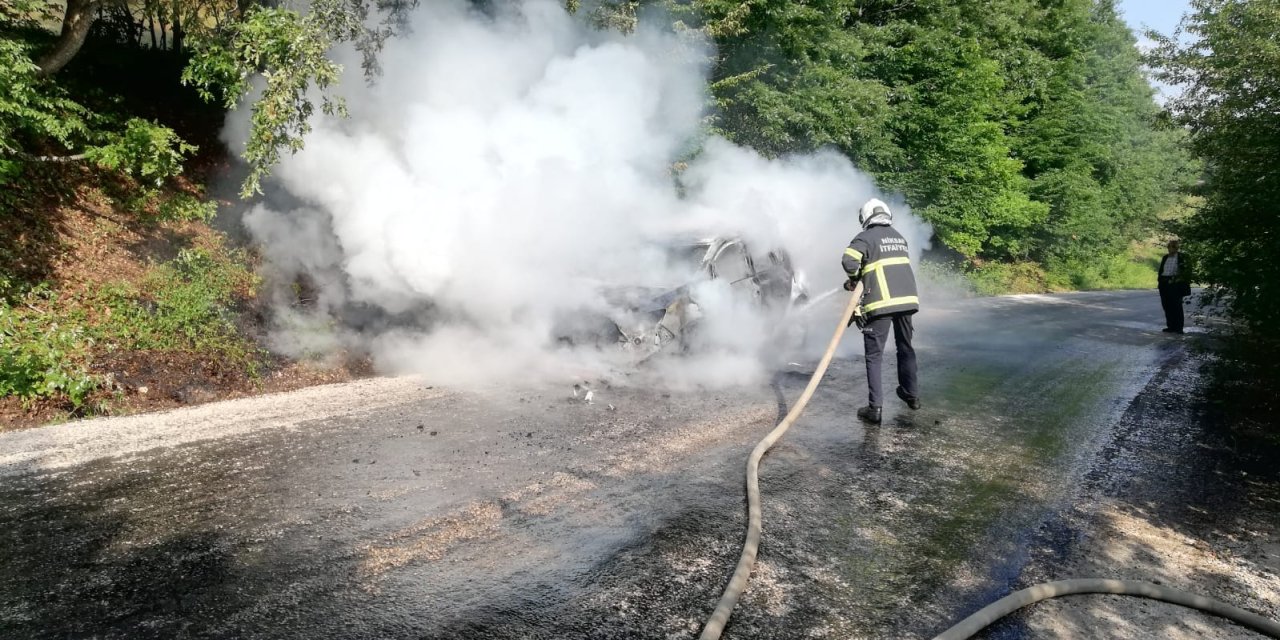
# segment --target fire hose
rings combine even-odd
[[[1001,618],[1019,609],[1042,600],[1070,595],[1096,593],[1126,595],[1158,600],[1196,609],[1225,618],[1274,638],[1280,639],[1280,623],[1213,599],[1146,582],[1107,579],[1087,578],[1043,583],[1012,593],[983,608],[937,636],[933,640],[966,640]],[[747,461],[746,476],[748,511],[748,523],[745,542],[737,565],[716,607],[704,625],[700,640],[718,640],[736,604],[746,587],[755,562],[761,537],[762,520],[758,479],[758,467],[763,456],[783,435],[801,414],[824,376],[847,327],[851,324],[859,305],[863,286],[859,283],[844,311],[827,348],[799,399],[778,425],[756,445]]]

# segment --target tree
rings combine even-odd
[[[816,0],[805,4],[772,0],[694,0],[680,17],[715,38],[719,53],[713,73],[717,112],[713,125],[722,135],[772,155],[836,146],[888,190],[902,192],[917,213],[933,224],[941,241],[973,262],[1035,259],[1069,272],[1106,261],[1151,227],[1155,212],[1175,192],[1183,163],[1172,131],[1158,131],[1158,109],[1141,71],[1133,37],[1108,0],[920,0],[910,3],[887,0]]]
[[[44,76],[52,75],[62,69],[80,50],[102,4],[101,0],[66,0],[65,10],[60,33],[52,48],[41,57],[36,64],[39,69],[39,75]]]
[[[0,11],[0,185],[9,180],[27,164],[88,161],[108,169],[121,171],[150,184],[181,172],[181,157],[194,151],[194,147],[181,140],[171,129],[146,119],[95,112],[71,98],[54,76],[79,53],[102,5],[98,0],[68,2],[60,34],[41,55],[40,23],[51,16],[52,4],[41,0],[15,0]]]
[[[1032,231],[1046,217],[1048,207],[1029,198],[1021,160],[1013,155],[1011,135],[1024,91],[1007,72],[1007,59],[1020,44],[1018,40],[1019,17],[1029,12],[1029,4],[1020,0],[944,2],[919,2],[908,8],[882,3],[864,17],[857,34],[878,47],[869,58],[872,73],[890,86],[896,108],[891,129],[908,162],[900,166],[870,167],[887,187],[902,191],[920,214],[934,225],[941,241],[970,259],[1009,259],[1027,255]]]
[[[1149,34],[1159,44],[1150,57],[1161,79],[1183,89],[1168,105],[1176,120],[1188,129],[1191,150],[1205,162],[1205,178],[1200,190],[1206,202],[1182,229],[1188,254],[1197,257],[1199,279],[1213,286],[1215,291],[1229,302],[1231,309],[1251,326],[1272,334],[1280,316],[1280,266],[1274,258],[1280,251],[1280,216],[1276,216],[1280,193],[1280,46],[1275,35],[1280,32],[1280,0],[1191,0],[1191,11],[1173,35]]]
[[[250,132],[243,158],[251,168],[240,193],[245,198],[261,191],[260,182],[279,161],[283,151],[295,152],[302,149],[315,109],[312,87],[319,89],[321,109],[326,115],[345,114],[344,102],[324,92],[340,78],[342,67],[327,57],[331,48],[338,43],[351,42],[364,53],[364,70],[371,76],[377,73],[376,55],[384,41],[402,27],[408,12],[415,4],[410,0],[313,0],[306,13],[288,9],[254,6],[247,9],[241,19],[196,40],[193,59],[183,74],[183,81],[194,85],[207,100],[219,99],[230,110],[255,91],[251,79],[257,76],[266,79],[253,100]],[[371,13],[377,11],[381,18],[368,28]]]
[[[690,21],[715,38],[720,54],[713,76],[717,104],[716,129],[728,137],[770,155],[807,151],[826,145],[837,147],[888,189],[902,192],[917,212],[934,224],[942,240],[968,257],[990,254],[1005,256],[1019,252],[1018,235],[1044,216],[1043,207],[1027,199],[1018,161],[1011,157],[1006,125],[1014,101],[1009,100],[1002,65],[988,54],[982,34],[986,17],[1002,15],[1020,0],[1001,1],[995,9],[981,2],[956,3],[928,0],[910,4],[845,0],[822,0],[814,2],[703,0],[693,3]],[[997,237],[993,229],[1009,231]]]
[[[599,27],[630,32],[647,4],[657,4],[675,19],[671,28],[698,32],[716,43],[711,88],[714,109],[707,130],[773,156],[833,146],[875,177],[886,190],[901,192],[919,215],[933,224],[941,240],[972,263],[1033,259],[1064,272],[1079,272],[1118,254],[1152,227],[1156,210],[1167,201],[1186,172],[1174,129],[1163,128],[1131,36],[1109,0],[814,0],[802,3],[780,0],[602,0],[585,16]],[[375,76],[379,46],[402,27],[413,0],[313,0],[305,11],[240,2],[211,13],[201,7],[231,0],[148,0],[143,6],[148,21],[159,19],[161,40],[171,31],[178,49],[189,45],[192,56],[182,78],[229,109],[251,99],[251,129],[244,156],[251,169],[241,194],[250,197],[284,153],[302,149],[315,111],[343,114],[343,103],[327,93],[342,71],[327,55],[337,43],[353,43],[365,53],[365,72]],[[141,20],[121,14],[132,40],[145,38]],[[566,10],[576,11],[578,2],[567,0]]]
[[[232,0],[146,0],[139,6],[144,16],[135,23],[134,9],[129,0],[64,0],[60,31],[55,42],[35,60],[41,76],[50,76],[59,72],[79,53],[93,27],[103,15],[118,16],[127,22],[140,40],[143,32],[142,21],[147,21],[152,48],[167,49],[179,54],[183,51],[188,27],[194,27],[198,33],[208,24],[220,25],[228,16],[242,15],[245,11],[240,4]],[[28,0],[21,0],[20,4],[34,5],[43,4],[46,11],[55,5]],[[157,41],[157,23],[159,27],[159,40]]]

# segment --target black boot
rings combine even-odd
[[[882,411],[881,407],[870,405],[858,409],[857,413],[857,417],[866,422],[873,424],[880,424],[882,420]]]
[[[896,389],[897,396],[901,399],[913,410],[919,409],[921,405],[919,398],[908,394],[903,386],[898,386]]]

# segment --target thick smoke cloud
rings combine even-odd
[[[668,287],[688,278],[668,265],[663,247],[673,238],[713,234],[740,236],[759,247],[786,247],[815,294],[839,285],[841,249],[857,230],[856,208],[869,197],[885,197],[841,155],[829,153],[770,160],[720,139],[699,137],[706,104],[706,45],[644,25],[630,37],[591,30],[551,0],[510,4],[497,16],[479,14],[463,2],[426,2],[415,16],[411,37],[389,42],[381,58],[384,74],[372,85],[361,76],[355,54],[350,54],[341,93],[349,103],[350,119],[319,119],[302,152],[283,161],[267,189],[277,192],[245,214],[244,223],[263,248],[273,282],[288,283],[305,274],[307,305],[297,305],[298,290],[281,286],[274,346],[295,355],[322,354],[345,346],[369,349],[382,371],[420,373],[451,385],[596,375],[627,364],[614,349],[565,348],[554,339],[565,318],[591,317],[612,307],[603,290],[618,284]],[[734,298],[723,283],[711,282],[699,289],[711,348],[702,356],[657,365],[670,382],[710,385],[750,382],[765,370],[759,353],[774,331],[749,302]],[[899,206],[896,219],[918,252],[931,235]],[[235,144],[246,132],[247,113],[233,113],[226,134]],[[678,191],[672,163],[691,154],[693,142],[702,145],[679,177]]]

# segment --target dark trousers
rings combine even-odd
[[[898,367],[898,381],[908,394],[914,397],[918,396],[916,355],[912,344],[913,330],[911,313],[899,313],[879,317],[869,321],[863,329],[869,397],[869,404],[873,406],[881,406],[883,402],[881,367],[883,354],[891,327],[894,335]]]
[[[1167,328],[1181,332],[1184,328],[1184,315],[1181,292],[1178,283],[1161,283],[1158,287],[1162,305],[1166,319]]]

